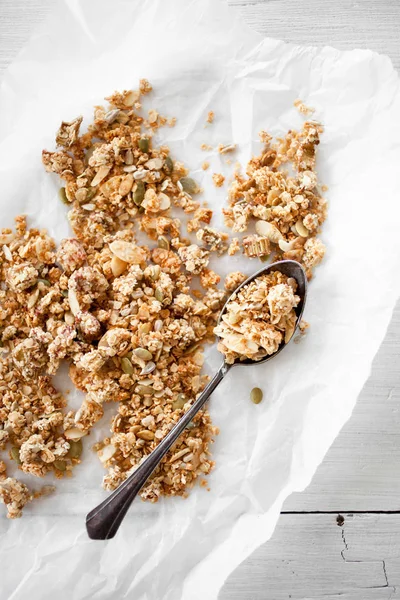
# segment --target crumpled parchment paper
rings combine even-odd
[[[57,494],[28,506],[21,521],[7,521],[2,510],[0,520],[0,595],[2,599],[57,599],[213,600],[230,572],[252,551],[271,536],[283,501],[291,492],[305,489],[334,438],[350,415],[387,328],[400,288],[400,207],[400,98],[398,77],[388,58],[366,51],[340,52],[331,48],[298,47],[262,37],[246,28],[241,18],[220,0],[63,0],[6,73],[0,94],[0,201],[2,226],[10,226],[15,215],[27,212],[31,225],[46,227],[58,240],[69,233],[64,208],[57,199],[57,183],[41,168],[41,148],[53,148],[54,134],[61,119],[90,115],[92,107],[115,89],[135,87],[140,76],[149,78],[155,88],[150,103],[163,114],[179,118],[175,129],[162,129],[159,138],[171,145],[173,155],[185,161],[205,189],[205,196],[218,215],[225,200],[226,187],[217,191],[211,183],[211,172],[233,173],[216,152],[201,153],[199,144],[238,143],[237,157],[244,165],[252,152],[259,152],[258,131],[263,128],[278,136],[303,122],[292,103],[298,98],[317,109],[315,116],[325,125],[318,161],[319,179],[329,186],[329,218],[322,231],[328,254],[311,284],[305,318],[312,323],[309,334],[299,345],[292,344],[275,360],[261,367],[233,369],[211,400],[211,414],[221,430],[213,449],[217,467],[210,478],[211,491],[195,488],[188,499],[166,499],[153,506],[136,500],[116,538],[107,542],[88,541],[83,516],[107,495],[100,487],[103,469],[88,447],[107,431],[109,414],[86,443],[84,460],[72,479],[57,483]],[[251,273],[258,265],[238,256],[223,260],[219,271],[240,270]],[[255,384],[263,388],[265,401],[256,407],[249,400],[249,391]],[[211,373],[221,361],[214,349],[207,358],[206,369]],[[215,110],[215,124],[204,129],[207,110]],[[203,159],[211,161],[211,170],[205,173],[199,168]],[[79,403],[78,395],[71,395],[71,403]]]

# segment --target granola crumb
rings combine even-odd
[[[206,170],[210,167],[210,163],[208,161],[204,161],[202,164],[202,169],[205,170]]]
[[[206,121],[210,124],[213,123],[215,116],[215,115],[214,111],[211,110],[210,112],[209,110]]]
[[[222,154],[223,154],[235,151],[237,146],[236,144],[219,144],[217,148],[219,153]]]
[[[24,506],[32,500],[33,495],[25,484],[14,478],[9,477],[0,481],[0,500],[5,504],[7,511],[7,518],[12,519],[19,518],[21,517]]]
[[[228,248],[228,254],[229,256],[233,256],[234,255],[240,251],[240,246],[239,239],[237,238],[233,238]]]
[[[212,176],[212,177],[215,187],[222,187],[225,181],[225,177],[221,174],[219,173],[214,173]]]
[[[213,149],[213,147],[212,146],[205,143],[202,143],[200,147],[201,150],[204,151],[212,151]]]
[[[307,116],[311,115],[315,112],[315,108],[310,107],[306,106],[302,100],[298,99],[297,98],[294,102],[294,106],[298,109],[300,113]]]

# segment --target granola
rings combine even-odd
[[[265,146],[261,155],[250,160],[246,170],[247,177],[241,175],[237,172],[229,193],[229,208],[223,210],[226,225],[236,232],[246,232],[251,222],[255,221],[256,233],[243,239],[243,251],[250,257],[264,257],[273,252],[275,260],[288,259],[297,260],[304,265],[308,277],[311,278],[313,270],[322,260],[325,252],[325,246],[317,236],[327,215],[327,201],[322,197],[315,170],[315,157],[320,135],[323,130],[319,123],[307,120],[300,131],[289,131],[286,137],[273,143],[270,135],[264,131],[259,134]],[[295,174],[291,175],[284,169],[289,164]]]
[[[248,359],[256,361],[275,353],[283,342],[287,344],[294,332],[296,320],[295,308],[301,299],[295,294],[298,283],[293,279],[277,271],[256,278],[233,294],[219,323],[214,330],[215,334],[219,337],[218,349],[223,353],[228,364]]]
[[[50,472],[57,477],[69,476],[80,461],[82,442],[104,413],[104,402],[116,403],[109,436],[95,448],[107,472],[103,484],[106,489],[115,489],[166,435],[207,383],[208,377],[202,374],[203,344],[213,339],[213,330],[226,293],[216,288],[221,277],[208,268],[209,250],[181,237],[179,219],[171,217],[172,208],[193,214],[193,231],[211,222],[212,212],[191,197],[200,190],[183,164],[172,159],[167,146],[153,147],[152,133],[168,121],[152,109],[144,119],[140,114],[141,96],[152,89],[144,79],[136,91],[116,92],[108,98],[110,107],[96,107],[94,120],[86,133],[80,134],[81,117],[61,125],[56,138],[59,151],[43,151],[43,166],[63,179],[62,198],[70,206],[68,217],[75,236],[56,244],[44,231],[28,230],[24,218],[18,216],[16,230],[3,230],[0,269],[0,329],[2,360],[0,367],[0,449],[6,450],[20,471],[41,477]],[[218,430],[212,425],[207,409],[200,412],[141,491],[141,498],[156,502],[161,495],[187,495],[187,489],[211,471],[210,444]],[[6,477],[2,468],[0,494],[12,518],[20,516],[23,506],[34,497],[18,480]],[[68,409],[66,400],[50,382],[64,360],[68,362],[71,380],[85,395],[81,407],[75,412]],[[148,237],[149,245],[138,243],[136,224]],[[205,292],[191,292],[192,277],[197,277]]]

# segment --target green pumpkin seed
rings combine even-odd
[[[142,348],[138,348],[134,350],[134,353],[137,357],[142,359],[146,361],[150,361],[153,357],[152,353],[147,350],[148,349]]]
[[[141,334],[145,334],[149,333],[151,328],[151,324],[149,323],[142,323],[138,328],[138,333]]]
[[[55,460],[53,464],[56,469],[60,471],[65,471],[66,469],[66,462],[62,460]]]
[[[138,385],[136,388],[136,393],[140,395],[152,395],[154,394],[154,390],[152,387],[144,385]]]
[[[257,387],[256,387],[251,390],[250,397],[251,401],[255,404],[259,404],[262,401],[263,397],[263,393],[261,389]]]
[[[145,187],[143,182],[142,181],[138,181],[136,185],[136,187],[135,191],[133,195],[133,199],[134,203],[138,206],[140,206],[143,201],[145,194]]]
[[[68,297],[68,290],[62,290],[61,293],[63,297]]]
[[[164,164],[166,171],[170,174],[171,174],[174,168],[174,164],[170,156],[168,156],[165,158],[165,162]]]
[[[89,187],[91,188],[87,189],[87,193],[86,197],[85,202],[88,202],[93,199],[97,192],[97,191],[96,187]]]
[[[122,370],[125,374],[132,375],[134,374],[134,369],[132,364],[129,358],[125,357],[121,359],[121,366]]]
[[[182,177],[179,181],[184,191],[190,194],[195,194],[199,191],[199,187],[196,181],[190,177]]]
[[[186,401],[186,396],[183,394],[181,392],[173,402],[172,405],[173,410],[182,409],[184,406],[187,400]]]
[[[157,287],[155,291],[155,297],[157,301],[162,302],[163,302],[164,298],[164,294],[163,290],[159,287]]]
[[[81,455],[83,449],[82,440],[80,439],[75,441],[73,440],[69,440],[70,447],[67,456],[70,458],[78,459]]]
[[[50,281],[48,279],[38,278],[38,284],[39,282],[41,283],[47,287],[50,287],[51,285]]]
[[[138,142],[139,148],[143,153],[147,153],[149,149],[149,139],[147,138],[141,138]]]
[[[168,250],[170,249],[170,245],[168,240],[165,236],[161,235],[158,239],[158,247],[164,249]]]
[[[65,187],[61,187],[58,192],[60,200],[65,204],[68,205],[70,205],[70,203],[67,198],[66,193]]]
[[[20,453],[20,452],[19,448],[15,447],[12,447],[10,451],[11,456],[14,461],[18,464],[21,464]]]

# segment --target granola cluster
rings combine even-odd
[[[314,267],[320,263],[325,253],[324,243],[317,237],[321,226],[326,218],[327,208],[326,200],[322,197],[315,171],[316,150],[322,130],[321,124],[308,120],[300,131],[289,131],[285,138],[273,143],[271,137],[265,132],[261,132],[260,136],[265,145],[262,155],[251,159],[247,166],[246,173],[247,177],[237,173],[229,192],[229,207],[224,209],[225,223],[235,232],[246,232],[251,222],[255,221],[255,233],[244,238],[242,242],[244,253],[250,257],[268,258],[272,253],[274,260],[291,259],[302,262],[310,279]],[[292,174],[285,170],[286,166],[290,167]]]
[[[282,343],[287,343],[294,333],[296,321],[295,308],[301,299],[295,294],[297,286],[296,280],[277,271],[256,278],[233,294],[219,323],[213,332],[220,338],[218,349],[223,353],[228,364],[248,359],[256,361],[273,354],[277,351]]]

